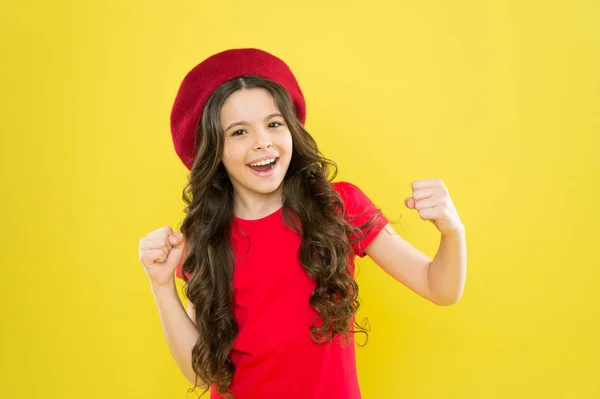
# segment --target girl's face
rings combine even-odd
[[[223,104],[220,115],[220,123],[224,133],[224,148],[222,156],[222,161],[229,176],[236,193],[247,198],[260,194],[272,194],[279,189],[289,166],[292,154],[292,137],[284,118],[278,109],[275,101],[268,91],[258,88],[239,90],[230,95]]]

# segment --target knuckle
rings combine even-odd
[[[149,235],[149,236],[153,236],[160,235],[162,234],[165,228],[164,226],[150,232]]]

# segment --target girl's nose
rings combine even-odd
[[[263,148],[266,149],[270,149],[272,147],[272,143],[268,142],[270,143],[264,145],[260,144],[257,144],[255,148],[257,149],[255,150],[262,150]]]
[[[271,138],[269,134],[265,132],[258,132],[255,144],[255,149],[258,150],[268,149],[272,147],[272,142]]]

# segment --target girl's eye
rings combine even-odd
[[[277,127],[282,126],[282,123],[278,122],[273,122],[269,124],[269,127],[273,127],[273,128]]]
[[[241,135],[246,132],[244,131],[246,130],[236,130],[238,131],[234,131],[231,135],[232,136],[236,136]]]

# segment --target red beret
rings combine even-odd
[[[171,133],[176,152],[187,168],[191,169],[196,153],[195,134],[206,102],[215,89],[225,82],[244,75],[254,75],[266,78],[280,84],[289,92],[295,107],[298,119],[304,124],[306,113],[304,97],[296,79],[290,69],[282,60],[271,54],[262,50],[250,48],[232,49],[212,55],[193,68],[185,77],[179,88],[171,113]]]

